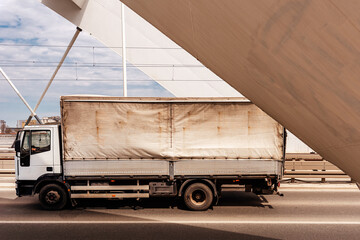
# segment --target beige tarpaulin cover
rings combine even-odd
[[[165,158],[177,160],[193,158],[220,159],[235,159],[239,158],[252,159],[282,159],[283,143],[282,139],[283,127],[253,104],[241,98],[229,99],[220,98],[204,99],[174,99],[95,97],[76,97],[68,96],[61,98],[64,151],[64,160],[71,160],[137,159],[161,159]]]

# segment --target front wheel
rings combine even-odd
[[[211,205],[213,201],[213,194],[210,188],[206,185],[202,183],[194,183],[187,187],[184,194],[184,202],[188,209],[195,211],[203,211],[208,209]]]
[[[65,190],[60,186],[56,184],[48,184],[41,188],[39,195],[39,199],[42,207],[47,210],[59,210],[63,209],[66,205],[68,201],[68,196]]]

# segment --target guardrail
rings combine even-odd
[[[328,178],[335,179],[339,179],[340,178],[345,179],[350,177],[337,167],[331,163],[323,159],[320,155],[316,154],[290,154],[292,153],[286,155],[285,167],[285,171],[284,178],[290,178],[291,182],[293,182],[297,179],[317,178],[321,179],[321,182],[325,182]]]
[[[15,174],[14,163],[14,156],[15,154],[13,149],[9,148],[1,148],[0,153],[0,176],[5,177],[12,176]]]

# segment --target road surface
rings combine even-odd
[[[124,201],[96,200],[81,202],[76,208],[59,211],[45,211],[41,209],[36,197],[29,197],[15,198],[14,193],[7,190],[0,190],[0,239],[223,239],[357,239],[360,234],[360,191],[354,188],[345,188],[317,190],[307,188],[285,188],[283,197],[276,195],[257,195],[241,192],[236,189],[228,189],[223,191],[223,197],[217,206],[210,210],[203,212],[192,212],[185,210],[178,204],[173,204],[171,200],[155,199],[140,202]]]

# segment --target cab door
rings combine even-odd
[[[35,180],[44,174],[53,173],[53,156],[52,145],[51,130],[26,130],[23,134],[23,139],[21,148],[19,161],[18,168],[19,175],[17,176],[19,180]]]

